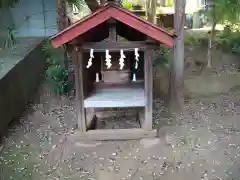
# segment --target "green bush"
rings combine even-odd
[[[236,54],[240,54],[240,31],[236,31],[232,32],[231,29],[230,29],[226,27],[224,31],[218,32],[217,30],[216,35],[213,41],[213,45],[216,45],[216,47],[222,49],[223,51],[232,53]],[[185,31],[184,37],[184,41],[185,45],[198,46],[208,46],[208,36],[207,32],[200,32]]]
[[[126,9],[131,10],[132,10],[132,3],[128,2],[127,0],[123,0],[121,3],[121,6]]]
[[[67,93],[70,85],[71,85],[72,81],[69,81],[69,75],[73,74],[72,73],[72,71],[68,69],[67,70],[64,63],[65,59],[64,52],[65,52],[65,48],[63,47],[55,49],[52,46],[48,40],[47,40],[43,43],[42,50],[43,50],[45,55],[46,71],[46,76],[47,82],[52,88],[54,92],[58,94],[62,94]]]
[[[197,32],[189,31],[185,31],[184,34],[184,41],[185,45],[196,46],[198,46],[207,45],[208,41],[208,36],[207,32],[200,32],[202,31]]]
[[[236,54],[240,54],[240,32],[238,31],[234,32],[231,32],[226,34],[224,33],[220,36],[219,36],[218,41],[219,47],[224,50],[222,51],[229,52]]]
[[[168,68],[169,66],[169,59],[171,55],[171,51],[172,53],[171,49],[168,48],[164,46],[161,46],[159,50],[159,52],[158,50],[154,58],[153,59],[153,65],[155,66],[159,66],[157,65],[163,66]]]

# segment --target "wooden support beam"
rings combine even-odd
[[[84,105],[84,101],[83,84],[83,73],[82,75],[83,63],[82,52],[76,47],[75,46],[73,53],[73,57],[75,76],[76,96],[76,104],[78,123],[78,127],[81,132],[86,132],[86,121]]]
[[[153,50],[149,48],[147,48],[144,54],[144,68],[145,86],[145,120],[142,126],[145,130],[152,130],[152,105],[153,97],[152,93],[153,87],[153,77],[152,66]]]
[[[89,51],[90,49],[94,49],[95,52],[103,52],[107,49],[109,49],[111,51],[119,51],[121,49],[130,51],[134,51],[135,48],[138,48],[140,50],[145,50],[146,48],[146,42],[144,41],[129,41],[117,42],[109,41],[111,42],[105,41],[101,41],[103,42],[95,42],[85,43],[82,45],[82,49],[85,51]]]
[[[155,130],[148,131],[143,129],[107,129],[103,130],[90,130],[85,133],[79,132],[78,131],[75,135],[77,140],[87,140],[85,139],[92,140],[129,140],[140,139],[144,138],[157,137],[157,131]]]
[[[117,41],[117,37],[116,26],[116,20],[114,19],[110,19],[108,20],[109,30],[109,40],[113,41]]]

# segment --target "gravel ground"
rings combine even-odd
[[[137,180],[141,179],[152,180],[168,180],[172,179],[185,180],[240,180],[240,93],[233,92],[215,97],[211,97],[198,99],[192,99],[186,102],[185,113],[172,118],[168,118],[164,109],[162,101],[155,99],[154,104],[154,127],[160,129],[159,134],[159,138],[153,139],[146,139],[131,141],[118,141],[100,142],[80,141],[74,134],[76,127],[76,115],[74,105],[74,101],[63,97],[59,98],[52,95],[42,88],[40,91],[40,98],[35,99],[35,104],[29,105],[28,109],[20,121],[13,124],[3,141],[3,145],[0,149],[0,179],[5,180],[11,179],[12,180],[43,180],[66,180],[105,180],[109,179],[122,180],[126,179]]]

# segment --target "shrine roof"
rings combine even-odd
[[[157,26],[147,21],[128,11],[116,5],[112,4],[107,4],[107,5],[101,8],[95,12],[87,16],[81,20],[75,23],[64,30],[51,37],[51,41],[53,46],[56,48],[64,44],[69,42],[93,29],[97,26],[103,23],[112,18],[138,31],[155,40],[160,43],[164,44],[172,49],[173,45],[174,35],[170,33],[163,28]]]

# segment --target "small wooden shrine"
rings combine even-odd
[[[66,43],[73,47],[73,51],[72,56],[74,64],[75,70],[76,98],[78,120],[79,136],[96,140],[123,139],[138,139],[151,136],[156,136],[156,131],[152,129],[152,83],[153,79],[152,70],[152,62],[154,50],[159,49],[159,44],[164,44],[170,48],[173,48],[173,35],[141,18],[116,5],[111,3],[106,5],[88,16],[59,33],[51,38],[52,44],[56,48]],[[137,108],[136,117],[140,123],[141,128],[129,129],[118,129],[90,130],[90,126],[96,119],[95,112],[99,109],[106,109],[121,108],[125,110],[132,108]]]

